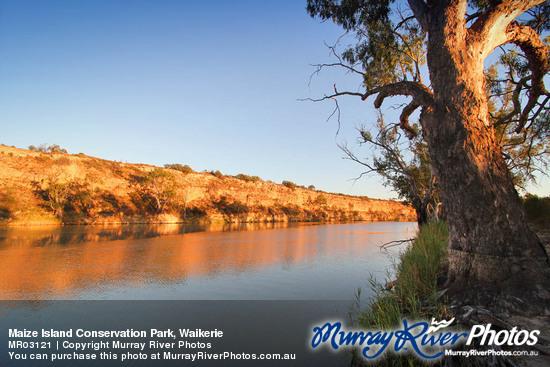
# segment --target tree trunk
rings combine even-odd
[[[489,121],[488,108],[484,86],[483,62],[480,53],[466,47],[466,28],[457,22],[458,17],[447,8],[434,13],[444,15],[430,23],[428,47],[428,64],[435,100],[434,107],[423,111],[421,121],[432,159],[433,167],[442,189],[442,202],[446,209],[450,238],[448,284],[452,294],[459,295],[462,301],[505,310],[522,310],[549,307],[548,292],[549,271],[548,256],[538,237],[528,228],[522,204],[511,179],[492,126]]]
[[[428,222],[428,212],[427,205],[423,205],[423,203],[421,199],[417,198],[412,202],[413,209],[414,208],[416,213],[418,226],[420,227]]]

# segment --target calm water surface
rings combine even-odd
[[[371,274],[383,281],[393,258],[401,249],[395,246],[388,252],[381,251],[380,246],[389,241],[409,238],[415,235],[416,223],[355,223],[320,225],[281,225],[202,226],[159,225],[110,227],[6,228],[0,229],[0,299],[9,300],[23,299],[46,300],[61,299],[86,300],[352,300],[358,287],[368,291],[368,279]]]

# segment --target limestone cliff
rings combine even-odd
[[[243,176],[239,178],[217,174],[191,172],[155,167],[150,165],[121,163],[99,159],[82,154],[74,155],[63,153],[45,153],[4,146],[0,146],[0,224],[46,224],[63,223],[80,224],[209,221],[239,222],[328,221],[409,221],[415,218],[412,208],[398,202],[327,193],[293,185],[288,182],[286,186]]]

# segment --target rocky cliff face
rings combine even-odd
[[[30,224],[63,223],[80,224],[200,221],[222,221],[227,222],[342,221],[356,220],[371,221],[409,221],[415,218],[413,209],[398,202],[328,193],[291,185],[287,186],[243,177],[239,179],[234,177],[161,168],[142,164],[130,164],[103,160],[81,154],[44,153],[4,146],[0,146],[0,222],[6,224]]]

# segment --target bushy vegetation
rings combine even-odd
[[[50,177],[43,186],[36,185],[36,192],[41,196],[57,218],[62,218],[63,213],[71,189],[71,185],[69,182],[65,182],[61,181],[54,177]]]
[[[164,169],[157,167],[143,176],[133,176],[132,181],[133,190],[128,193],[131,202],[127,203],[118,196],[94,186],[99,180],[88,176],[84,179],[64,179],[59,176],[51,175],[46,180],[39,182],[33,182],[35,195],[50,212],[64,223],[92,223],[95,217],[134,215],[140,213],[144,215],[156,215],[171,212],[178,212],[185,209],[186,199],[181,191],[182,187],[171,173]],[[6,215],[10,212],[2,211]]]
[[[56,144],[48,145],[44,143],[36,147],[33,145],[31,145],[27,148],[32,151],[36,151],[46,153],[67,153],[67,150],[63,148]]]
[[[23,155],[8,159],[7,154],[14,154],[9,150],[3,150],[7,164],[16,167],[24,162],[35,175],[28,177],[26,182],[10,190],[0,186],[0,224],[40,223],[57,224],[138,223],[153,221],[205,221],[228,220],[232,222],[263,222],[268,221],[315,222],[348,221],[371,219],[368,213],[360,215],[352,206],[341,208],[331,203],[329,194],[318,190],[306,192],[307,188],[286,180],[283,184],[292,189],[303,188],[304,199],[298,205],[292,196],[282,195],[281,202],[265,200],[263,194],[250,187],[250,193],[241,191],[244,186],[218,170],[204,171],[218,179],[209,179],[203,173],[185,177],[176,171],[184,173],[195,172],[187,164],[165,164],[165,168],[126,164],[85,156],[62,154],[39,154]],[[55,145],[30,148],[42,152],[61,152],[61,148]],[[235,177],[246,182],[259,182],[261,177],[240,174]],[[311,184],[308,190],[315,190]]]
[[[145,176],[138,179],[138,192],[143,202],[147,204],[150,211],[154,214],[161,214],[166,212],[169,208],[173,209],[177,206],[176,202],[178,186],[176,179],[171,173],[161,168],[155,167],[152,171],[148,172]]]
[[[550,225],[550,197],[539,197],[536,195],[530,194],[526,194],[523,200],[527,216],[528,221],[537,225],[546,226]]]
[[[13,214],[17,209],[17,197],[12,191],[7,191],[0,193],[0,221],[4,220],[9,219],[13,216]]]
[[[35,194],[44,201],[44,206],[50,209],[57,218],[65,220],[67,215],[73,218],[91,215],[91,211],[94,204],[94,194],[87,181],[63,180],[56,176],[50,176],[42,183],[34,182]]]
[[[250,210],[247,205],[238,200],[232,200],[225,196],[221,196],[219,200],[213,202],[214,206],[221,212],[223,213],[226,218],[229,222],[234,216],[238,216],[247,214]]]
[[[322,194],[320,194],[316,197],[315,202],[316,204],[321,206],[325,206],[328,205],[326,197]]]
[[[368,330],[377,330],[392,329],[400,325],[403,319],[414,320],[435,318],[440,320],[452,317],[450,311],[438,297],[438,279],[444,274],[448,243],[448,233],[446,224],[441,222],[427,224],[422,227],[412,245],[400,256],[399,261],[395,266],[395,280],[387,285],[378,284],[371,279],[371,287],[374,292],[373,298],[367,309],[357,314],[356,322],[360,328]],[[406,356],[386,355],[386,365],[409,366],[419,364],[418,360]]]
[[[291,189],[295,189],[297,186],[294,182],[285,180],[283,182],[282,180],[282,185],[283,185]]]
[[[238,174],[234,176],[235,178],[248,182],[257,182],[261,180],[261,178],[257,176],[251,176],[244,174]]]
[[[218,170],[214,171],[212,170],[212,171],[208,172],[212,175],[216,177],[221,179],[222,178],[225,176]]]
[[[164,168],[176,170],[182,172],[186,174],[196,172],[188,165],[182,165],[178,163],[174,164],[166,164],[165,163]]]

